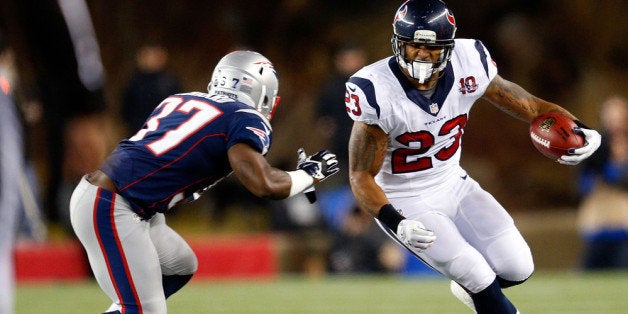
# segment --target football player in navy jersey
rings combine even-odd
[[[83,177],[72,195],[70,205],[71,223],[77,236],[86,250],[91,268],[100,287],[114,301],[106,313],[166,313],[166,299],[185,285],[197,269],[197,258],[185,240],[165,223],[164,213],[177,204],[198,198],[201,193],[232,173],[256,196],[271,199],[282,199],[298,194],[339,171],[335,155],[325,149],[308,157],[300,148],[296,171],[284,171],[270,166],[265,158],[271,144],[272,130],[269,121],[279,101],[277,75],[270,61],[259,53],[250,51],[235,51],[223,57],[216,66],[206,93],[195,92],[172,95],[161,102],[148,118],[142,129],[130,138],[122,141],[99,169]]]
[[[374,216],[382,229],[409,249],[421,260],[450,279],[452,291],[461,301],[478,313],[518,313],[517,308],[502,294],[502,289],[524,282],[532,273],[534,268],[530,249],[504,208],[460,167],[461,140],[471,107],[478,99],[483,98],[512,116],[528,123],[544,112],[560,112],[575,120],[578,126],[575,131],[585,137],[586,145],[558,158],[559,163],[574,165],[587,158],[599,147],[601,138],[598,132],[587,128],[565,109],[555,104],[535,97],[521,87],[500,77],[487,49],[478,39],[455,39],[456,23],[453,14],[443,2],[438,0],[408,0],[396,12],[393,22],[392,50],[394,55],[366,66],[357,72],[347,81],[345,98],[347,113],[354,121],[349,143],[349,172],[352,189],[359,204]]]

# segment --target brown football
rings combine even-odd
[[[573,128],[577,126],[571,118],[558,113],[547,113],[540,115],[531,122],[530,127],[530,136],[533,144],[537,150],[550,159],[557,160],[563,155],[568,154],[568,149],[582,147],[585,143],[584,139],[581,135],[574,133]]]

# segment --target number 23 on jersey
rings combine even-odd
[[[460,140],[467,122],[467,115],[463,114],[444,122],[437,135],[426,130],[406,132],[393,139],[407,148],[398,148],[392,151],[391,156],[391,169],[393,173],[406,173],[422,171],[433,168],[433,158],[443,161],[447,160],[454,156],[460,147]],[[356,116],[360,116],[363,112],[360,103],[360,97],[347,88],[345,94],[345,103],[347,112]],[[435,143],[436,136],[449,138],[452,143],[447,146],[442,148],[432,155],[425,155]]]

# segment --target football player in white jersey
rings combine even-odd
[[[461,138],[472,106],[476,100],[483,98],[512,116],[528,123],[544,112],[560,112],[577,121],[576,131],[584,136],[587,145],[559,158],[560,163],[574,165],[590,156],[600,146],[601,138],[598,132],[584,126],[576,117],[560,106],[535,97],[521,87],[500,77],[487,49],[478,39],[455,39],[456,24],[453,14],[443,2],[438,0],[409,0],[401,5],[394,17],[392,44],[394,55],[366,66],[347,80],[345,100],[348,114],[354,121],[349,146],[350,183],[359,205],[373,215],[384,231],[410,249],[419,259],[452,280],[452,292],[477,313],[518,313],[517,309],[502,293],[501,289],[522,283],[532,274],[534,266],[530,249],[504,208],[460,167]]]

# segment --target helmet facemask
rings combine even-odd
[[[454,44],[453,40],[443,44],[439,43],[429,43],[418,41],[405,40],[397,35],[393,35],[391,41],[393,52],[400,67],[406,69],[409,76],[418,81],[421,85],[431,80],[440,78],[451,56]],[[406,53],[406,46],[407,44],[424,45],[429,49],[440,48],[439,60],[435,61],[427,60],[416,60],[407,58]],[[438,77],[432,79],[433,73],[439,73]]]

